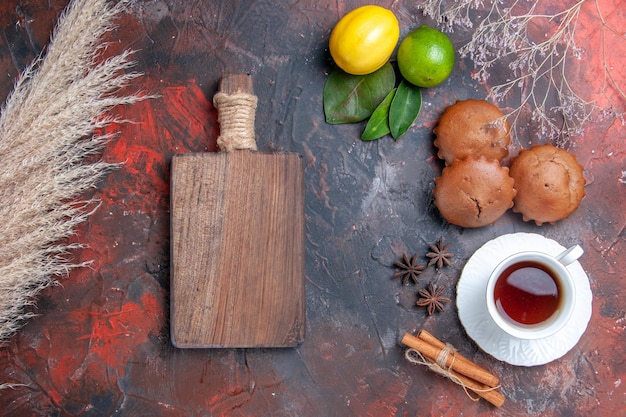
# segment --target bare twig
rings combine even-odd
[[[487,7],[472,33],[470,41],[459,49],[460,56],[471,58],[475,67],[474,78],[481,81],[487,81],[495,70],[509,70],[512,75],[490,87],[487,97],[502,102],[514,95],[520,102],[507,113],[513,132],[517,133],[522,114],[529,115],[530,121],[536,125],[540,134],[547,139],[563,144],[573,136],[582,135],[585,123],[591,119],[595,111],[607,109],[598,108],[597,101],[584,99],[573,87],[568,78],[567,70],[573,60],[583,59],[583,52],[575,43],[575,33],[582,8],[587,0],[578,0],[550,13],[540,13],[537,6],[542,2],[522,0],[507,2],[496,0]],[[474,0],[449,1],[445,0],[426,0],[422,6],[423,12],[438,22],[444,29],[451,30],[454,25],[469,28],[474,27],[469,16],[483,7],[482,2]],[[624,92],[614,78],[606,62],[606,52],[604,48],[604,30],[615,30],[607,25],[596,0],[596,9],[602,25],[604,76],[624,99]],[[546,36],[544,40],[534,41],[528,29],[536,25],[545,28]]]

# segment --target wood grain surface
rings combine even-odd
[[[301,342],[304,334],[304,190],[302,158],[292,153],[265,153],[240,150],[227,153],[188,154],[173,157],[171,199],[172,203],[171,326],[172,342],[178,347],[288,347]]]

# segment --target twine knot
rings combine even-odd
[[[452,370],[452,363],[454,362],[456,349],[451,344],[446,343],[445,347],[438,354],[434,362],[424,357],[421,352],[413,348],[409,348],[405,353],[405,356],[408,361],[412,363],[427,366],[432,371],[449,379],[463,388],[467,396],[474,401],[478,401],[480,398],[472,396],[469,392],[469,389],[476,391],[485,392],[497,389],[497,387],[480,390],[468,387],[460,378],[456,376]],[[453,356],[449,366],[445,366],[451,354]]]
[[[218,121],[220,125],[220,135],[217,140],[217,144],[222,151],[228,152],[239,149],[257,150],[254,128],[255,116],[257,104],[257,98],[254,94],[243,93],[239,92],[231,95],[220,92],[217,92],[213,99],[214,106],[218,109]]]

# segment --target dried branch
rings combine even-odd
[[[539,12],[537,7],[541,2],[522,0],[515,0],[506,4],[501,0],[492,1],[474,30],[470,41],[459,49],[461,57],[470,57],[476,69],[472,76],[479,81],[487,81],[496,69],[508,71],[512,75],[502,82],[498,81],[488,91],[489,98],[501,102],[515,94],[520,103],[507,113],[513,132],[517,132],[522,114],[530,114],[530,121],[536,125],[540,134],[550,140],[563,144],[571,137],[582,135],[585,123],[590,120],[595,111],[605,114],[595,101],[587,100],[577,93],[569,81],[567,70],[572,61],[583,59],[583,51],[576,45],[575,34],[581,10],[586,0],[580,0],[548,14]],[[450,30],[455,26],[473,28],[470,15],[482,7],[482,2],[474,0],[449,1],[445,0],[426,0],[422,6],[423,13],[435,20],[445,29]],[[613,77],[606,63],[606,56],[603,48],[604,75],[623,98],[624,94]],[[528,29],[536,25],[546,28],[546,38],[535,42]],[[604,42],[604,30],[611,30],[604,20],[596,0],[597,13],[602,22],[602,34]]]

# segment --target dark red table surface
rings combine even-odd
[[[442,170],[432,144],[432,129],[441,111],[459,98],[485,98],[487,85],[471,80],[472,62],[460,59],[449,81],[425,92],[422,114],[407,135],[396,142],[388,138],[368,143],[359,140],[363,125],[326,125],[322,108],[322,88],[332,65],[327,48],[330,31],[341,15],[365,2],[308,0],[285,2],[265,0],[219,1],[150,0],[133,2],[114,33],[109,34],[110,52],[136,48],[137,69],[145,73],[135,87],[161,96],[115,112],[138,123],[119,126],[121,134],[105,148],[103,159],[126,163],[107,177],[93,193],[103,204],[78,231],[76,239],[90,246],[74,254],[76,261],[94,260],[92,268],[76,270],[40,295],[36,316],[0,352],[1,382],[24,385],[0,392],[0,416],[438,416],[442,415],[579,416],[626,416],[626,367],[624,363],[625,296],[626,131],[620,119],[600,119],[588,124],[584,135],[573,138],[567,147],[585,168],[586,195],[578,211],[565,221],[538,227],[509,212],[494,225],[470,231],[443,222],[432,202],[434,179]],[[297,151],[304,156],[306,167],[306,339],[299,347],[286,349],[180,350],[169,341],[169,163],[173,154],[195,151],[215,151],[218,126],[211,100],[222,72],[251,72],[258,97],[257,130],[260,149]],[[454,299],[454,288],[466,261],[483,243],[503,234],[524,231],[542,234],[566,246],[577,243],[586,250],[581,262],[588,274],[594,298],[591,322],[577,345],[562,358],[543,366],[519,367],[500,362],[485,353],[464,333],[454,302],[432,317],[415,305],[417,290],[434,280],[447,286],[446,295]],[[19,71],[44,48],[66,0],[4,0],[0,6],[0,95],[5,100]],[[501,392],[508,398],[502,409],[470,400],[459,386],[405,360],[400,336],[425,328],[501,378]],[[455,254],[451,267],[424,272],[419,285],[402,287],[393,276],[393,263],[405,252],[422,254],[443,235]],[[623,32],[606,50],[607,61],[622,89],[626,88],[623,64],[626,2],[618,0],[601,0],[606,20]],[[601,53],[590,53],[572,68],[577,87],[585,94],[602,89]],[[413,1],[382,1],[398,15],[403,35],[421,23],[429,23]],[[585,50],[598,52],[599,27],[592,0],[584,10],[578,42]],[[467,32],[457,31],[450,36],[458,47],[467,39]],[[544,141],[526,132],[522,145]]]

